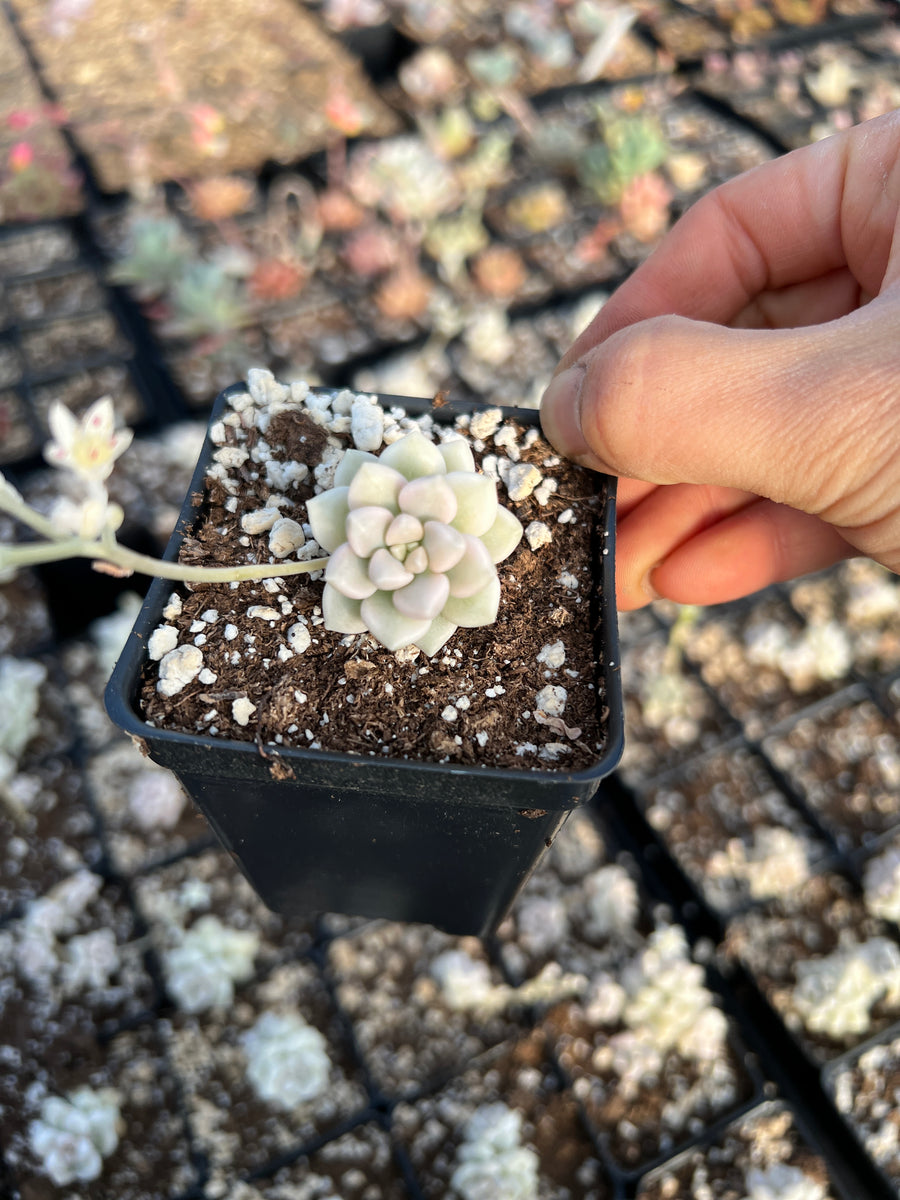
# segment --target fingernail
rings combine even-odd
[[[540,417],[543,430],[547,438],[562,455],[572,459],[579,460],[590,455],[590,448],[582,433],[580,420],[581,392],[586,372],[584,364],[575,364],[552,379],[543,395],[540,406]]]

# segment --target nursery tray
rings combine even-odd
[[[596,691],[606,737],[604,750],[590,767],[580,771],[509,769],[420,762],[299,748],[277,748],[151,727],[140,714],[139,694],[148,638],[157,625],[172,589],[171,582],[155,579],[105,694],[109,714],[154,761],[174,771],[268,907],[291,916],[321,910],[431,923],[452,933],[483,935],[494,930],[571,810],[589,801],[622,754],[623,726],[614,599],[614,481],[597,477],[604,501],[597,523],[598,586],[594,599]],[[182,540],[196,527],[201,513],[194,501],[202,493],[212,446],[208,437],[165,558],[176,560]],[[481,406],[445,403],[434,409],[430,401],[379,396],[385,408],[400,404],[412,415],[428,412],[442,424]],[[539,422],[534,410],[504,409],[504,416],[531,427]],[[239,384],[219,396],[210,423],[217,422],[230,394],[244,388]]]

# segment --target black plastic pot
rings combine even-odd
[[[272,910],[288,914],[328,911],[431,923],[452,933],[484,935],[495,928],[572,809],[587,803],[622,754],[623,725],[614,598],[614,481],[597,476],[604,498],[597,558],[596,662],[602,664],[595,684],[607,731],[606,750],[590,769],[577,772],[476,768],[385,759],[296,748],[278,749],[277,767],[252,744],[149,727],[142,718],[138,700],[146,643],[171,592],[171,582],[155,579],[105,692],[110,718],[132,736],[154,761],[174,771],[259,895]],[[208,438],[165,558],[176,559],[182,539],[199,519],[191,496],[202,491],[211,446]],[[400,404],[413,414],[431,410],[430,401],[382,397],[385,406]],[[432,415],[444,422],[478,406],[445,404]],[[506,409],[524,424],[538,424],[535,411]],[[212,412],[211,423],[217,420],[227,399],[223,393]]]

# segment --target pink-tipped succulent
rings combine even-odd
[[[436,445],[419,432],[411,432],[385,449],[380,456],[353,449],[347,451],[336,471],[333,488],[312,498],[307,505],[313,536],[329,554],[322,606],[326,629],[345,634],[368,632],[391,651],[413,644],[429,656],[434,655],[459,627],[468,628],[491,624],[497,617],[501,588],[496,567],[519,544],[523,531],[517,516],[499,505],[495,481],[476,470],[471,450],[462,438]]]

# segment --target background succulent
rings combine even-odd
[[[499,505],[494,480],[476,471],[471,449],[461,438],[437,446],[416,431],[390,445],[380,456],[353,449],[347,451],[335,474],[333,488],[310,499],[307,508],[314,537],[330,555],[322,604],[326,629],[347,634],[369,632],[391,651],[413,643],[431,657],[458,628],[491,624],[496,618],[501,591],[496,565],[510,554],[522,536],[522,526],[514,514]]]

